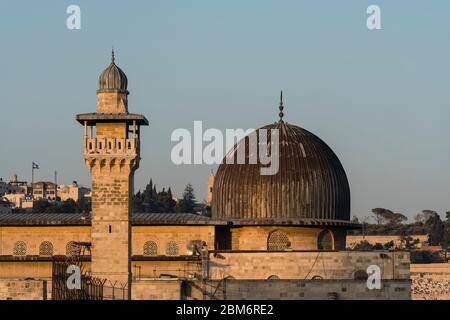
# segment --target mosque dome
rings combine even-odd
[[[115,64],[115,60],[114,51],[112,51],[112,59],[111,63],[101,74],[99,78],[99,91],[116,91],[127,92],[127,84],[128,80],[124,72]]]
[[[306,220],[313,221],[319,225],[331,220],[345,222],[350,220],[350,193],[349,186],[345,171],[338,158],[329,146],[317,136],[307,130],[283,121],[283,104],[281,95],[280,110],[280,122],[268,125],[256,130],[257,137],[262,129],[266,129],[267,141],[270,141],[270,129],[278,129],[279,141],[279,168],[277,173],[272,175],[262,175],[260,170],[263,166],[258,158],[256,164],[250,164],[249,157],[250,153],[246,151],[245,164],[227,164],[225,159],[233,155],[242,146],[248,151],[249,141],[248,136],[236,144],[227,155],[218,169],[215,178],[212,197],[212,217],[255,224],[301,224]]]

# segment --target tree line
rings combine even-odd
[[[132,203],[132,212],[161,213],[196,213],[196,200],[193,187],[189,182],[186,186],[181,199],[175,200],[170,187],[166,190],[164,187],[159,192],[154,184],[151,178],[150,181],[146,186],[143,192],[139,191],[134,195]]]
[[[410,223],[405,222],[409,219],[401,213],[396,213],[391,210],[384,208],[373,208],[371,216],[360,222],[357,217],[353,217],[352,221],[356,223],[362,223],[363,230],[353,231],[353,234],[380,235],[398,235],[407,237],[413,235],[428,235],[428,244],[435,246],[441,245],[444,249],[448,249],[450,245],[450,211],[445,212],[445,219],[442,221],[440,216],[436,211],[427,209],[422,211],[414,216],[414,222]],[[368,223],[369,219],[375,220],[375,224]]]
[[[158,190],[151,178],[143,192],[139,191],[133,195],[131,209],[132,213],[196,213],[200,210],[203,214],[208,215],[208,208],[197,203],[194,191],[192,184],[188,183],[185,188],[181,199],[175,199],[172,193],[171,187],[165,188]],[[71,198],[64,201],[50,201],[46,199],[34,200],[32,212],[35,213],[91,213],[91,199],[83,197],[75,201]],[[25,209],[15,209],[14,212],[25,212]]]

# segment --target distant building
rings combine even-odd
[[[65,201],[69,199],[76,201],[81,198],[85,197],[90,194],[90,189],[85,187],[79,186],[76,181],[73,181],[73,183],[69,185],[59,185],[58,188],[58,197],[59,197],[61,201]]]
[[[4,197],[8,201],[10,202],[12,208],[15,209],[32,209],[33,205],[33,201],[30,195],[27,195],[23,193],[8,193],[10,194],[5,194]]]
[[[4,179],[0,178],[0,196],[11,193],[17,194],[15,193],[23,193],[24,191],[24,189],[17,185],[10,182],[8,183],[2,180]]]
[[[47,182],[41,181],[43,182],[37,182],[33,184],[33,198],[40,200],[38,199],[56,200],[57,192],[57,187],[55,183],[51,182]]]
[[[17,174],[14,174],[11,178],[9,184],[13,187],[17,188],[21,189],[21,191],[20,193],[29,194],[31,193],[31,185],[29,184],[25,181],[19,181],[18,178]],[[9,192],[12,193],[18,193],[20,192]],[[17,190],[19,189],[15,189]]]

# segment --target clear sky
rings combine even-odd
[[[365,217],[373,207],[386,207],[411,217],[422,209],[450,210],[450,0],[421,1],[407,0],[388,1],[374,0],[318,1],[212,0],[110,1],[18,1],[0,2],[0,109],[0,176],[7,180],[15,171],[21,179],[31,180],[31,160],[36,161],[42,168],[35,173],[38,180],[53,180],[53,171],[57,170],[60,184],[74,180],[89,186],[89,175],[82,158],[82,128],[74,119],[74,114],[95,111],[98,75],[109,64],[111,47],[115,47],[117,64],[126,72],[129,82],[129,111],[146,115],[151,125],[143,130],[141,167],[136,175],[136,190],[143,187],[152,176],[158,187],[170,185],[179,196],[187,182],[192,182],[200,200],[204,198],[210,166],[175,166],[170,162],[171,134],[175,128],[192,128],[194,120],[203,120],[206,128],[254,128],[276,121],[278,93],[283,88],[285,97],[285,120],[310,130],[326,141],[339,157],[348,175],[352,194],[352,214]],[[366,9],[371,3],[381,6],[382,30],[369,31],[366,26]],[[71,3],[81,6],[81,30],[68,30],[66,9]]]

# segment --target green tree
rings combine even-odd
[[[65,213],[75,213],[77,208],[76,202],[72,199],[68,198],[70,199],[64,200],[66,201],[61,202],[60,207],[59,205],[60,212]]]
[[[34,213],[45,213],[51,205],[47,199],[41,199],[33,202],[33,206],[32,211]]]
[[[176,212],[183,213],[195,213],[195,198],[193,186],[189,183],[188,183],[185,188],[182,199],[178,201],[176,208]]]
[[[385,221],[386,219],[388,223],[392,225],[398,225],[405,221],[407,221],[408,218],[404,215],[400,213],[393,213],[392,211],[388,210],[387,211],[385,214]]]
[[[381,208],[375,208],[371,210],[373,211],[372,212],[375,220],[378,225],[383,224],[385,220],[385,216],[387,209]]]
[[[77,200],[76,205],[76,212],[79,213],[90,213],[91,211],[91,198],[81,197]]]
[[[143,203],[143,199],[144,195],[139,191],[133,196],[132,203],[132,212],[135,213],[140,213],[145,212]]]
[[[444,225],[439,215],[435,212],[434,212],[427,220],[425,224],[427,231],[428,237],[428,241],[430,245],[441,245],[442,241],[444,237]]]

